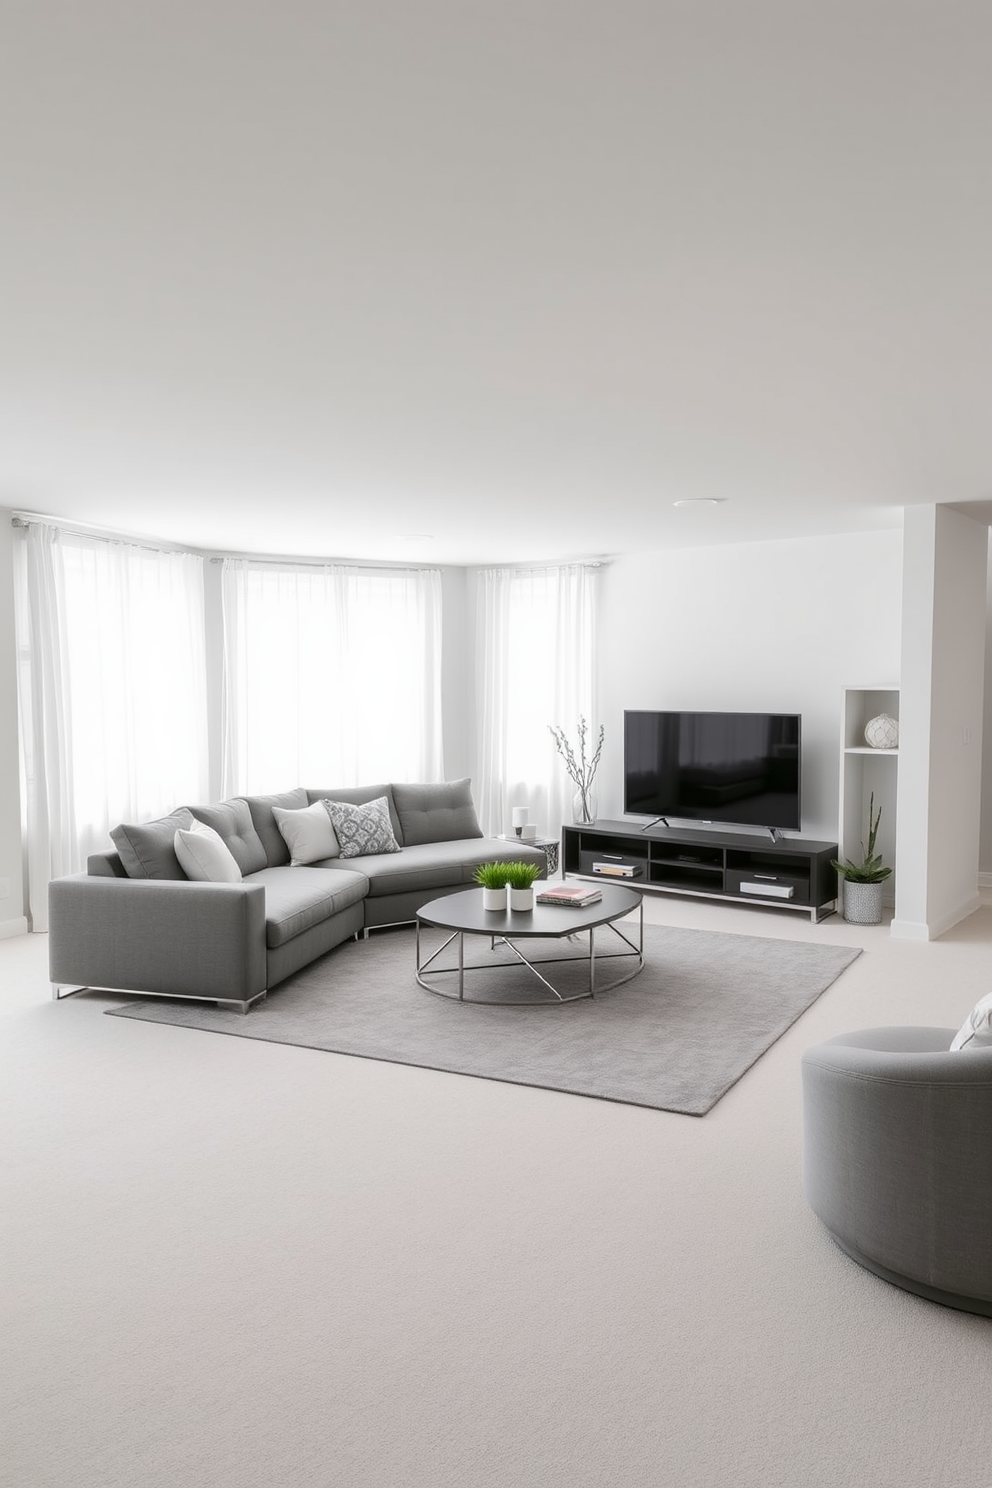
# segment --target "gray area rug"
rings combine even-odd
[[[422,989],[414,978],[414,930],[406,927],[374,933],[367,941],[347,942],[284,983],[246,1016],[198,1002],[136,998],[109,1014],[539,1087],[693,1115],[704,1115],[860,953],[858,949],[646,925],[644,970],[630,981],[609,991],[609,980],[630,970],[630,961],[604,959],[621,944],[608,928],[597,931],[597,998],[552,1007],[453,1001]],[[468,995],[525,995],[540,985],[501,948],[491,953],[486,939],[466,937],[466,965],[502,962],[498,969],[476,970]],[[586,962],[543,968],[560,992],[587,986]],[[573,942],[531,942],[529,954],[580,956],[585,947]],[[424,932],[424,955],[442,942],[439,932]]]

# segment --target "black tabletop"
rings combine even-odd
[[[451,930],[511,937],[564,936],[621,918],[638,906],[641,896],[637,891],[611,884],[602,884],[602,899],[584,907],[535,904],[533,911],[488,911],[483,909],[481,887],[458,892],[431,901],[418,910],[418,919],[423,923]],[[534,890],[540,893],[543,883],[538,881]]]

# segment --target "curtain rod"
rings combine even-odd
[[[317,568],[332,566],[388,571],[431,572],[448,567],[468,571],[498,571],[521,572],[570,567],[597,569],[611,565],[613,560],[608,557],[567,559],[526,563],[486,564],[415,564],[399,561],[330,557],[323,558],[263,555],[229,550],[219,551],[137,536],[39,513],[15,511],[10,519],[12,528],[25,529],[33,524],[53,526],[76,535],[101,538],[113,542],[123,543],[156,552],[188,554],[217,565],[227,559],[272,566],[287,565]]]
[[[75,535],[100,539],[110,542],[138,547],[155,552],[182,554],[207,558],[209,551],[181,544],[171,544],[166,540],[145,537],[40,513],[16,511],[11,516],[11,528],[26,529],[33,525],[50,526]]]
[[[387,560],[369,560],[338,558],[298,558],[287,555],[272,556],[225,550],[219,551],[180,544],[170,545],[162,540],[155,540],[43,514],[17,511],[11,515],[11,528],[26,529],[32,525],[52,526],[69,533],[137,547],[150,551],[199,557],[212,564],[218,564],[228,559],[270,566],[286,566],[314,568],[331,567],[351,567],[371,570],[419,572],[438,571],[442,565],[413,565],[401,562],[391,563]]]

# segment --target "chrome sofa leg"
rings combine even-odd
[[[78,984],[63,984],[55,982],[51,983],[52,995],[53,1000],[57,1001],[62,1000],[79,992],[89,990],[86,986]]]
[[[229,1008],[245,1016],[253,1006],[267,997],[267,988],[260,993],[249,999],[244,1001],[232,999],[214,999],[217,1006]]]

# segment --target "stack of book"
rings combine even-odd
[[[594,903],[603,899],[600,889],[581,884],[572,885],[561,883],[552,885],[536,895],[536,903],[540,904],[561,905],[579,907]]]

